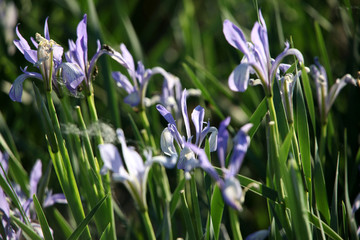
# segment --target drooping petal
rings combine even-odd
[[[44,200],[43,206],[44,208],[49,207],[57,203],[66,204],[67,204],[67,201],[65,195],[60,193],[56,194],[52,194],[51,190]]]
[[[169,156],[176,155],[177,157],[177,153],[174,144],[174,138],[172,134],[169,130],[168,128],[165,128],[162,133],[160,139],[161,149],[163,153]]]
[[[204,120],[204,115],[205,113],[204,108],[202,108],[199,104],[193,111],[191,115],[192,121],[195,127],[196,135],[195,133],[196,139],[195,145],[197,145],[198,146],[202,129]]]
[[[102,144],[98,146],[102,160],[103,160],[104,164],[100,172],[100,173],[104,175],[109,170],[110,170],[117,176],[119,181],[124,181],[129,179],[129,176],[124,167],[122,160],[118,151],[116,147],[112,144]]]
[[[182,94],[181,101],[181,108],[184,122],[187,135],[187,139],[189,139],[191,136],[189,120],[187,110],[187,91],[188,90],[184,89]]]
[[[178,169],[183,169],[186,175],[185,177],[188,179],[189,179],[189,172],[193,169],[197,167],[199,167],[199,162],[200,161],[196,160],[194,153],[190,148],[186,146],[187,143],[185,143],[185,146],[181,151],[180,153],[179,160],[177,166]]]
[[[62,68],[63,79],[67,86],[71,90],[73,90],[77,88],[85,78],[85,76],[80,67],[75,63],[68,62],[64,62],[58,67]]]
[[[242,63],[236,67],[229,77],[228,81],[229,87],[232,90],[238,92],[244,92],[247,88],[249,83],[250,65],[247,63]]]
[[[244,35],[241,29],[239,28],[229,20],[226,19],[223,24],[223,32],[225,36],[225,37],[229,44],[238,49],[247,56],[249,56],[249,52],[246,40]]]
[[[156,108],[159,112],[165,119],[168,123],[175,125],[176,125],[176,123],[172,115],[165,107],[160,104],[156,105]]]
[[[216,181],[222,184],[222,180],[220,178],[218,174],[214,168],[211,164],[204,150],[195,145],[190,143],[186,143],[185,146],[192,150],[198,157],[198,163],[193,166],[194,167],[199,167],[201,168],[211,176]]]
[[[117,83],[118,87],[124,88],[128,93],[134,92],[135,88],[134,87],[131,83],[126,76],[119,72],[112,72],[112,76]]]
[[[241,203],[242,191],[241,185],[237,179],[233,177],[229,178],[225,178],[225,183],[223,188],[222,189],[221,188],[224,201],[226,203],[231,207],[239,211],[240,210],[242,209]]]
[[[10,97],[12,101],[21,102],[22,95],[23,89],[23,83],[26,79],[31,77],[35,77],[36,76],[26,73],[19,75],[15,80],[12,85],[9,92],[9,97]],[[36,77],[37,78],[38,78],[38,74]]]
[[[227,130],[226,129],[230,122],[231,118],[229,117],[226,118],[226,119],[221,122],[219,127],[218,134],[217,147],[218,145],[217,152],[220,163],[221,168],[225,169],[225,161],[227,149],[227,145],[229,134]]]
[[[53,60],[56,64],[60,64],[62,62],[63,48],[59,45],[54,45],[52,46],[53,54]]]
[[[139,106],[140,101],[140,97],[139,92],[135,90],[135,91],[131,93],[127,96],[124,98],[124,102],[128,104],[133,107],[137,106],[138,104]]]
[[[247,133],[251,129],[252,125],[251,123],[248,123],[241,128],[235,137],[234,142],[234,147],[233,152],[231,156],[228,168],[229,171],[226,173],[225,178],[230,178],[234,176],[237,174],[241,166],[246,153],[248,148],[250,144],[250,138]]]
[[[24,50],[24,56],[26,60],[33,64],[36,64],[38,60],[37,53],[37,51],[35,50],[28,49],[30,50]]]
[[[167,168],[172,168],[176,165],[177,159],[177,154],[169,157],[161,156],[157,156],[153,157],[148,161],[147,162],[148,164],[157,163],[158,163],[163,166]]]
[[[247,236],[245,240],[263,240],[268,239],[268,238],[270,231],[269,229],[262,229],[264,230],[260,230],[253,233]]]
[[[342,88],[346,86],[346,84],[351,84],[355,86],[356,86],[356,80],[349,74],[344,75],[341,79],[337,79],[335,83],[331,88],[326,99],[326,113],[327,115],[330,110],[330,109],[341,90]]]
[[[128,147],[126,143],[124,133],[122,129],[117,129],[116,132],[119,140],[121,144],[122,152],[126,166],[130,176],[134,176],[138,178],[142,176],[139,175],[143,174],[143,173],[145,169],[143,160],[139,154],[132,147]]]
[[[210,152],[216,151],[217,147],[217,139],[218,131],[216,127],[209,127],[210,123],[208,121],[207,126],[201,133],[200,140],[199,144],[201,145],[201,144],[207,135],[210,133],[209,142],[210,148]]]
[[[40,160],[37,160],[35,164],[32,169],[30,176],[30,183],[29,181],[30,188],[30,196],[32,196],[37,193],[37,187],[40,179],[42,175],[42,164]]]
[[[298,50],[294,48],[289,49],[289,44],[287,41],[285,44],[285,48],[283,52],[277,56],[273,64],[272,65],[270,72],[270,80],[272,80],[273,79],[275,75],[279,65],[283,59],[287,56],[292,55],[296,57],[300,64],[305,62],[304,61],[304,60],[301,52]]]

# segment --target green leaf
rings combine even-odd
[[[280,89],[280,82],[278,81],[274,81],[273,92],[274,92],[273,101],[275,106],[277,122],[280,139],[280,143],[284,140],[289,130],[289,128],[286,115],[285,110],[282,99],[281,100]]]
[[[249,120],[249,123],[252,123],[253,125],[248,134],[251,137],[249,138],[253,138],[253,137],[260,125],[267,111],[266,98],[264,98],[260,103],[257,108],[252,115]]]
[[[321,60],[325,63],[323,64],[325,68],[327,73],[328,84],[330,87],[333,83],[331,68],[329,58],[327,52],[327,48],[326,48],[324,39],[322,34],[321,29],[318,23],[318,22],[315,21],[314,24],[315,31],[318,45],[320,52]]]
[[[171,218],[174,215],[176,208],[180,198],[180,193],[182,189],[183,191],[185,184],[185,178],[183,178],[179,183],[172,195],[172,198],[170,202],[170,212]]]
[[[101,235],[100,240],[107,240],[107,236],[110,236],[111,226],[109,222],[107,226]]]
[[[220,188],[216,185],[215,185],[211,199],[210,212],[211,220],[213,225],[214,235],[215,239],[219,239],[220,225],[221,225],[222,217],[224,209],[224,203],[221,192]]]
[[[35,208],[40,224],[44,237],[45,240],[52,240],[53,238],[52,234],[51,233],[50,228],[48,224],[47,220],[40,204],[35,194],[34,193],[33,198]]]
[[[185,191],[183,190],[180,191],[181,201],[181,207],[182,213],[185,221],[186,229],[190,240],[191,239],[197,239],[195,233],[193,226],[193,222],[191,217],[187,202],[186,203]]]
[[[90,221],[101,206],[105,201],[108,196],[109,198],[109,195],[107,195],[101,199],[85,218],[78,226],[68,239],[69,240],[73,240],[78,239],[81,234],[85,229],[89,223]]]
[[[219,107],[215,101],[214,100],[214,99],[200,80],[196,77],[195,73],[191,70],[189,66],[184,63],[183,66],[185,70],[195,86],[199,89],[200,89],[205,100],[209,101],[214,111],[221,119],[225,119],[225,117],[222,113]]]
[[[339,168],[340,154],[338,154],[336,169],[335,178],[334,184],[332,201],[331,210],[331,220],[330,225],[333,230],[337,232],[338,232],[339,227],[338,218],[338,182]]]
[[[315,159],[313,175],[314,174],[313,180],[314,182],[314,189],[315,193],[316,205],[322,215],[325,219],[326,223],[330,223],[330,214],[328,201],[327,197],[325,181],[323,172],[322,167],[320,162],[320,158],[318,154],[318,150],[316,145],[315,148]]]
[[[302,165],[306,181],[307,188],[311,194],[311,178],[312,180],[311,171],[311,163],[310,144],[310,140],[308,123],[307,116],[303,95],[299,81],[297,81],[296,92],[296,125],[299,145],[301,157]]]
[[[54,208],[53,209],[53,214],[54,218],[57,222],[59,226],[59,228],[61,232],[66,238],[70,237],[70,236],[74,230],[65,219],[59,211],[58,209]]]
[[[139,147],[141,148],[145,148],[145,143],[143,138],[135,122],[130,113],[129,112],[128,116],[130,120],[131,125],[134,132],[136,138],[139,142]]]
[[[313,98],[311,89],[308,75],[305,68],[304,64],[302,64],[301,67],[302,84],[306,101],[309,114],[313,128],[313,132],[316,133],[316,128],[315,111]]]
[[[324,222],[317,217],[317,216],[312,213],[309,213],[308,211],[309,219],[310,223],[311,223],[319,229],[321,228],[321,226],[323,227],[325,234],[332,238],[332,239],[337,240],[342,240],[341,236],[340,236]]]
[[[21,220],[14,216],[10,216],[11,220],[14,221],[17,226],[21,228],[24,233],[30,238],[28,239],[35,240],[42,240],[42,238],[28,225],[24,224]]]

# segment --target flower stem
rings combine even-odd
[[[151,223],[150,218],[148,214],[148,211],[146,210],[142,211],[141,210],[141,215],[143,220],[147,235],[147,239],[155,240],[156,239],[154,231]]]
[[[145,108],[141,108],[140,111],[140,116],[143,126],[145,129],[148,136],[148,140],[147,144],[151,146],[153,148],[153,152],[156,153],[157,153],[157,150],[155,141],[153,136],[151,132],[149,120],[148,119],[145,110]]]
[[[242,240],[242,237],[240,227],[239,218],[238,220],[237,212],[233,209],[229,207],[229,214],[231,227],[233,235],[233,239],[236,240]]]
[[[325,162],[326,142],[327,128],[327,124],[325,123],[326,124],[322,124],[321,129],[320,143],[319,150],[319,154],[321,162],[323,165]]]

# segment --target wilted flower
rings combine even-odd
[[[88,58],[88,46],[87,23],[87,16],[88,15],[84,14],[83,19],[79,23],[77,27],[77,38],[76,42],[69,40],[69,51],[66,52],[65,55],[67,62],[62,64],[63,70],[63,77],[66,85],[69,90],[74,93],[79,85],[80,85],[84,80],[88,90],[90,86],[93,75],[94,69],[96,62],[100,56],[107,51],[101,49],[101,45],[99,39],[97,42],[97,48],[96,52],[91,59],[89,63]],[[75,71],[80,71],[81,74],[75,75],[72,73]]]
[[[157,156],[153,157],[151,151],[145,151],[144,154],[146,159],[145,164],[139,153],[135,151],[133,147],[128,147],[126,143],[124,134],[122,129],[117,129],[117,135],[121,145],[122,153],[126,166],[126,170],[122,159],[116,147],[112,144],[102,144],[98,146],[104,163],[104,165],[101,170],[101,174],[105,174],[109,170],[113,171],[112,178],[116,181],[122,182],[128,190],[140,209],[143,210],[147,209],[146,198],[146,186],[148,173],[152,164],[156,162],[168,168],[174,167],[176,159],[174,158],[168,158],[164,156]]]
[[[271,59],[270,55],[266,24],[259,9],[259,14],[260,22],[255,23],[251,32],[251,42],[247,42],[244,34],[240,28],[239,28],[229,20],[225,20],[223,24],[223,32],[228,43],[242,52],[244,56],[240,64],[234,70],[229,77],[228,83],[231,90],[243,92],[247,89],[249,83],[252,84],[250,80],[250,74],[256,74],[262,85],[267,96],[272,96],[272,82],[282,60],[289,55],[295,55],[299,62],[303,63],[303,56],[297,49],[289,48],[289,43],[285,41],[285,48],[283,52],[277,56],[275,60]]]
[[[242,198],[242,188],[236,176],[242,164],[245,155],[250,144],[250,138],[247,133],[253,125],[251,124],[247,124],[242,127],[237,134],[234,139],[233,151],[227,168],[225,166],[226,153],[229,134],[226,128],[230,122],[230,116],[223,121],[221,123],[219,127],[218,139],[217,143],[218,147],[217,152],[223,174],[223,179],[219,177],[216,171],[209,161],[204,150],[192,144],[185,144],[198,156],[199,160],[195,167],[200,167],[216,180],[221,190],[224,200],[228,205],[237,210],[241,210]]]
[[[319,63],[318,58],[315,58],[315,65],[310,65],[310,72],[312,76],[315,81],[316,88],[316,92],[318,103],[320,114],[322,124],[325,124],[327,121],[327,117],[331,107],[333,104],[341,89],[347,85],[345,84],[351,84],[356,86],[356,80],[349,74],[344,75],[341,79],[337,79],[334,85],[330,88],[330,92],[328,92],[328,81],[326,73],[325,68]]]
[[[214,127],[210,127],[210,122],[208,121],[205,127],[203,126],[204,122],[204,117],[205,111],[200,105],[195,108],[192,113],[191,116],[195,129],[195,135],[191,134],[186,101],[187,97],[187,93],[186,89],[184,89],[181,100],[181,107],[186,133],[186,137],[181,135],[179,128],[170,112],[163,106],[159,104],[156,106],[158,110],[168,123],[168,127],[164,129],[161,135],[161,148],[164,153],[169,156],[173,156],[178,157],[178,154],[175,148],[174,143],[174,138],[181,150],[179,157],[178,168],[184,170],[188,179],[189,177],[188,173],[198,161],[196,159],[192,150],[185,146],[185,142],[191,143],[195,136],[195,145],[200,147],[207,134],[211,134],[209,138],[210,148],[211,153],[217,149],[217,129]]]

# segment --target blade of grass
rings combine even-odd
[[[305,66],[304,64],[301,64],[302,87],[303,87],[308,110],[311,121],[313,128],[313,132],[316,133],[316,126],[314,102],[311,90],[309,79],[308,75],[306,71]]]
[[[172,198],[170,202],[170,212],[171,218],[174,214],[181,195],[181,191],[184,190],[185,182],[185,178],[183,178],[179,183],[172,195]]]
[[[197,78],[195,74],[190,68],[187,64],[183,63],[183,67],[195,86],[199,89],[200,89],[205,100],[209,101],[211,105],[211,109],[212,107],[214,111],[221,119],[225,119],[225,117],[221,111],[219,107],[209,93],[206,88],[201,81]]]
[[[252,123],[253,125],[248,134],[249,134],[250,138],[252,138],[256,132],[260,125],[267,111],[266,98],[264,98],[260,103],[257,108],[252,115],[249,120],[249,123]]]
[[[326,70],[327,74],[328,84],[330,87],[333,83],[332,74],[330,63],[327,52],[325,43],[321,30],[319,23],[315,21],[314,24],[315,31],[318,45],[320,51],[320,55],[323,62],[324,62],[324,66]]]
[[[97,211],[109,196],[110,195],[107,195],[103,197],[98,203],[89,213],[85,218],[78,226],[68,239],[69,240],[74,240],[79,238],[81,234],[85,229]]]
[[[301,162],[306,181],[305,183],[310,194],[312,193],[311,186],[311,163],[310,142],[309,129],[306,109],[302,90],[299,81],[297,81],[296,90],[296,124],[298,139],[301,157]]]
[[[52,234],[51,233],[50,228],[48,224],[47,220],[40,204],[35,194],[33,196],[33,200],[35,208],[38,218],[44,237],[45,240],[52,240],[53,238]]]
[[[317,217],[317,216],[312,213],[308,212],[309,218],[310,223],[312,224],[316,227],[320,229],[321,225],[323,227],[325,234],[332,238],[332,239],[337,240],[342,240],[341,236],[340,236],[324,222]]]
[[[189,239],[197,239],[195,233],[192,222],[193,222],[189,211],[188,205],[186,201],[185,192],[186,191],[182,190],[180,192],[181,204],[181,208],[182,212],[185,222],[187,232]]]
[[[340,152],[338,155],[336,168],[334,185],[333,192],[331,210],[331,217],[330,226],[334,231],[338,232],[339,227],[338,218],[338,180],[339,170]]]
[[[74,230],[65,219],[59,211],[58,209],[54,208],[53,209],[53,217],[56,221],[60,229],[60,230],[64,237],[69,238],[72,233]]]

